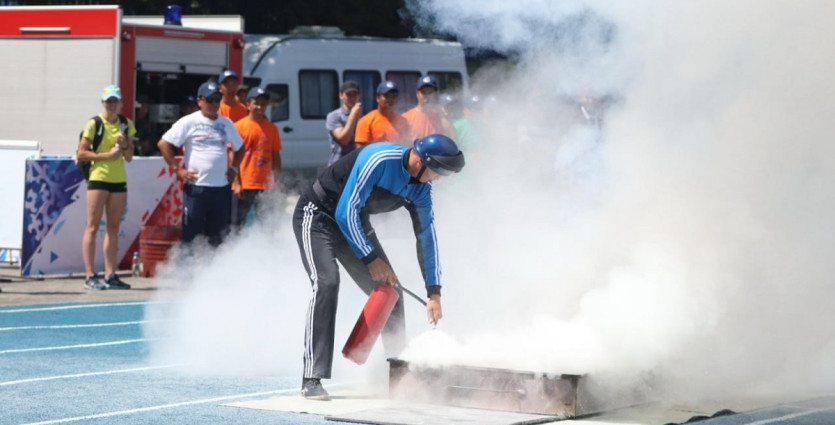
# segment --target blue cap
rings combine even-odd
[[[199,88],[197,94],[198,97],[203,97],[205,98],[219,92],[218,84],[214,82],[208,81],[202,84]]]
[[[237,79],[239,78],[237,74],[233,71],[227,69],[220,73],[219,77],[218,78],[218,83],[221,83],[228,78],[233,77]]]
[[[395,91],[399,92],[399,90],[397,84],[391,81],[382,81],[378,86],[376,90],[377,95],[378,94],[385,94],[391,91]]]
[[[256,98],[260,96],[263,96],[269,98],[269,94],[263,89],[260,87],[254,87],[249,90],[249,91],[247,95],[247,99],[251,99]]]
[[[193,95],[187,95],[182,99],[181,103],[182,105],[195,104],[196,102],[196,97]]]
[[[116,85],[109,85],[104,88],[101,98],[102,101],[106,101],[110,98],[116,97],[114,98],[121,100],[122,97],[120,87]]]
[[[423,87],[426,86],[430,86],[437,90],[438,88],[437,80],[433,77],[428,75],[426,75],[419,78],[417,84],[417,88],[418,90]]]

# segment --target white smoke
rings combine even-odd
[[[305,272],[291,223],[293,208],[298,196],[266,191],[265,207],[256,223],[227,238],[216,250],[196,241],[194,250],[188,251],[179,246],[172,248],[167,263],[158,265],[155,279],[160,290],[145,312],[144,333],[149,339],[151,362],[155,364],[181,365],[184,371],[204,375],[265,375],[287,377],[300,384],[306,311],[311,295],[310,282]],[[334,350],[333,379],[359,385],[370,384],[369,391],[375,393],[385,390],[388,369],[382,344],[378,342],[365,365],[359,366],[343,358],[341,350],[361,312],[367,298],[343,271],[341,283]],[[387,239],[385,247],[403,280],[411,280],[408,276],[420,276],[414,250],[414,241],[407,213],[402,216],[372,218],[379,235]],[[406,301],[407,325],[414,329],[424,329],[426,321],[424,308],[413,301]],[[419,294],[424,294],[421,280],[408,285]]]
[[[437,184],[435,214],[444,271],[443,321],[429,333],[422,307],[406,299],[407,324],[412,342],[406,357],[431,363],[452,362],[561,373],[652,373],[669,394],[690,398],[726,388],[766,388],[773,383],[801,388],[832,388],[835,383],[835,325],[831,257],[835,232],[832,188],[835,154],[827,119],[835,110],[835,81],[827,76],[835,66],[833,31],[835,6],[825,1],[661,1],[429,0],[408,3],[413,16],[437,31],[454,34],[468,46],[497,48],[515,58],[512,66],[482,70],[472,79],[472,90],[492,99],[473,121],[480,136],[466,151],[468,164],[463,173]],[[300,377],[304,316],[310,292],[286,210],[280,209],[262,226],[227,241],[217,252],[175,262],[159,279],[175,290],[159,295],[177,302],[150,306],[147,319],[171,319],[146,326],[147,335],[165,337],[151,344],[155,361],[192,364],[202,372],[281,374]],[[375,219],[380,237],[403,283],[422,294],[410,225],[404,213]],[[335,350],[335,379],[385,369],[380,347],[362,369],[338,355],[366,297],[343,275]],[[575,100],[584,95],[614,100],[602,113],[602,127],[588,127]]]
[[[835,246],[833,179],[835,151],[827,119],[835,109],[835,81],[828,75],[835,66],[833,21],[835,6],[828,2],[691,1],[681,2],[427,0],[409,3],[410,12],[429,29],[454,35],[466,45],[494,48],[517,59],[517,65],[499,75],[486,71],[470,83],[476,93],[495,95],[464,173],[438,190],[437,218],[445,272],[443,329],[456,337],[458,346],[431,333],[415,340],[405,357],[431,363],[450,361],[555,372],[652,371],[670,394],[691,397],[729,388],[766,388],[773,383],[805,389],[834,387],[835,312],[829,306],[835,292],[829,260]],[[616,100],[603,112],[603,126],[590,136],[571,98],[610,95]]]

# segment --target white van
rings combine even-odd
[[[344,80],[355,80],[361,85],[361,102],[365,113],[376,108],[374,93],[377,85],[384,80],[394,81],[401,88],[397,109],[402,112],[416,105],[415,89],[418,78],[425,73],[438,79],[440,93],[466,93],[468,84],[464,53],[460,43],[436,40],[304,35],[246,35],[243,63],[244,83],[251,87],[259,86],[270,92],[272,100],[268,116],[279,128],[282,144],[282,161],[284,185],[291,185],[295,178],[309,179],[327,164],[330,149],[325,122],[326,114],[339,107],[338,90]]]

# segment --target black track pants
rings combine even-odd
[[[367,268],[352,250],[333,218],[304,196],[299,199],[293,218],[293,226],[303,262],[312,286],[312,295],[307,312],[304,347],[304,378],[330,378],[332,369],[335,325],[339,286],[339,271],[337,260],[342,264],[351,277],[366,294],[370,294],[377,283],[373,281]],[[396,356],[405,345],[405,333],[404,310],[402,294],[398,288],[400,296],[382,332],[382,337],[387,357]],[[371,233],[370,238],[374,246],[381,247],[375,235]],[[353,321],[345,327],[353,327]],[[382,258],[388,262],[383,252]]]

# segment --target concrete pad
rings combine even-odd
[[[357,423],[380,425],[415,425],[436,424],[459,425],[475,424],[482,425],[521,425],[550,423],[562,419],[558,417],[521,413],[431,405],[401,404],[403,405],[372,409],[351,413],[329,416],[325,419],[330,420]]]
[[[276,396],[260,400],[252,400],[225,404],[225,406],[263,410],[312,414],[324,416],[327,420],[371,424],[404,425],[442,424],[457,425],[473,424],[486,425],[515,425],[547,423],[561,419],[559,417],[443,406],[413,403],[382,398],[365,397],[353,394],[344,395],[332,394],[330,401],[307,400],[298,395],[290,396]]]
[[[115,290],[93,291],[84,289],[84,274],[64,277],[58,276],[25,278],[20,276],[20,266],[0,263],[0,306],[48,305],[57,304],[132,301],[145,301],[153,299],[176,299],[183,292],[178,283],[157,278],[135,277],[125,273],[119,273],[121,279],[132,286],[131,290]]]
[[[276,396],[260,400],[252,400],[225,404],[226,406],[255,409],[313,414],[327,416],[344,414],[369,409],[388,407],[392,405],[393,401],[385,399],[333,395],[330,401],[309,400],[297,395],[291,396]]]

